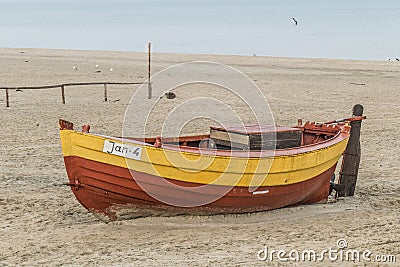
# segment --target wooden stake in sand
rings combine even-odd
[[[344,153],[343,158],[339,179],[340,184],[344,185],[345,189],[337,193],[339,197],[350,196],[354,195],[355,188],[357,180],[359,166],[361,154],[360,136],[361,124],[362,120],[355,120],[350,123],[351,127],[350,136],[348,144]],[[353,107],[353,116],[362,116],[363,112],[363,106],[358,104]]]
[[[62,103],[65,104],[65,92],[64,91],[65,85],[61,85],[61,91],[62,99]]]
[[[5,90],[6,98],[6,106],[8,109],[9,105],[9,94],[8,89]]]
[[[107,94],[107,85],[108,84],[104,83],[104,101],[107,102],[108,101]]]
[[[152,97],[152,89],[150,80],[151,76],[151,44],[149,41],[148,46],[148,99],[151,99]]]

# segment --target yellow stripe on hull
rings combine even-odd
[[[248,187],[253,186],[269,186],[286,185],[300,182],[310,179],[327,170],[336,164],[346,147],[348,138],[328,147],[308,152],[286,156],[279,156],[260,158],[252,158],[204,155],[188,152],[171,150],[138,144],[131,144],[142,148],[141,160],[135,160],[103,152],[104,141],[113,139],[88,134],[80,133],[70,130],[60,130],[63,156],[76,156],[90,160],[130,169],[140,172],[176,180],[193,183]]]

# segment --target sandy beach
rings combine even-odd
[[[396,263],[377,262],[376,255],[396,255],[397,265],[400,260],[400,158],[399,154],[400,86],[400,62],[369,61],[205,55],[164,54],[154,53],[152,57],[152,73],[179,63],[195,61],[210,61],[229,65],[243,72],[259,86],[269,103],[277,125],[296,125],[298,118],[311,121],[332,120],[351,116],[352,105],[362,104],[367,118],[363,123],[361,133],[362,155],[355,197],[331,199],[329,203],[295,207],[251,214],[238,215],[151,217],[107,223],[101,222],[78,203],[69,187],[63,185],[67,180],[59,139],[58,120],[63,117],[78,126],[89,123],[93,132],[119,136],[129,100],[139,85],[110,85],[108,89],[108,102],[103,101],[103,85],[68,87],[65,92],[66,104],[61,103],[60,89],[9,91],[10,107],[6,108],[4,90],[0,90],[0,213],[0,266],[255,266],[288,266],[286,262],[258,260],[258,252],[265,248],[290,251],[314,250],[319,252],[325,249],[336,248],[338,239],[345,239],[349,249],[372,252],[374,262],[330,261],[327,257],[324,262],[290,262],[299,266],[395,266]],[[50,50],[38,49],[12,49],[0,48],[0,87],[37,86],[76,82],[143,82],[147,76],[147,54],[127,52]],[[186,132],[199,133],[208,126],[206,122],[196,122],[196,127],[186,127]],[[163,99],[160,103],[159,112],[171,107],[173,103]],[[177,101],[190,96],[183,92],[177,95]],[[159,125],[155,123],[153,133],[157,134]]]

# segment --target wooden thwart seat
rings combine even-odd
[[[301,146],[302,133],[302,129],[289,127],[268,125],[244,125],[239,126],[229,127],[225,128],[217,126],[210,126],[210,137],[217,145],[233,149],[254,150],[259,150],[282,149]]]

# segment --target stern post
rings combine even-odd
[[[349,196],[353,196],[354,194],[358,173],[361,154],[360,134],[361,128],[362,119],[360,120],[354,120],[349,123],[351,127],[349,140],[345,151],[343,157],[341,168],[339,175],[339,183],[344,186],[344,190],[337,192],[337,196],[342,197]],[[358,104],[353,107],[353,117],[360,116],[360,118],[363,114],[363,105]]]

